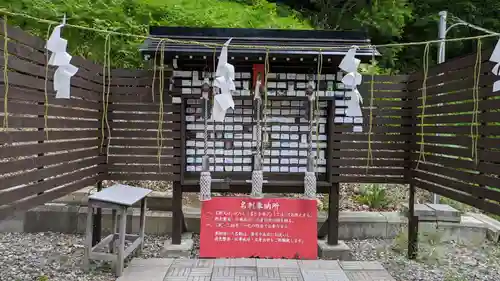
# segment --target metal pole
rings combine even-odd
[[[439,48],[437,60],[437,63],[440,64],[445,62],[446,47],[446,43],[444,40],[446,39],[447,27],[447,11],[442,11],[438,13],[440,17],[438,32],[438,37],[441,41],[442,40],[439,44]],[[433,194],[433,203],[435,204],[439,204],[440,200],[440,196],[437,194]]]
[[[443,40],[446,39],[447,19],[447,11],[443,11],[439,12],[440,19],[439,24],[439,33],[438,35],[440,40],[444,41],[440,42],[437,62],[440,64],[444,62],[445,60],[445,52],[446,42]]]

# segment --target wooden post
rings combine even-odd
[[[114,251],[114,247],[115,237],[117,225],[117,213],[116,209],[112,209],[112,219],[111,230],[111,234],[113,234],[113,237],[110,243],[109,244],[110,253],[113,253]]]
[[[337,179],[333,178],[339,174],[334,174],[332,170],[334,167],[333,163],[334,159],[341,160],[335,154],[340,150],[334,149],[335,143],[339,143],[340,141],[332,139],[335,134],[334,130],[335,108],[335,99],[329,100],[329,115],[328,138],[329,136],[328,148],[331,152],[331,155],[329,155],[331,165],[330,170],[329,177],[331,184],[329,192],[329,199],[328,222],[328,232],[327,245],[338,245],[339,235],[338,231],[339,227],[339,213],[340,191],[340,184]]]
[[[172,244],[177,245],[181,245],[181,239],[183,228],[183,222],[182,201],[183,200],[182,195],[182,187],[180,182],[173,182],[173,199],[172,206],[173,204],[172,233]]]
[[[126,229],[127,215],[127,208],[123,207],[122,207],[120,211],[119,233],[119,240],[117,258],[115,271],[117,278],[121,276],[124,268],[125,242]]]
[[[139,239],[141,239],[141,243],[136,253],[138,255],[137,256],[141,254],[144,247],[145,229],[146,214],[147,206],[147,199],[145,198],[144,197],[141,201],[141,205],[139,233]]]
[[[339,193],[340,185],[339,183],[333,183],[331,187],[330,186],[329,199],[328,222],[328,230],[327,245],[338,245],[339,235],[338,231],[339,227],[339,203],[340,197]]]
[[[413,183],[410,183],[409,196],[409,202],[408,221],[409,219],[408,228],[408,259],[414,259],[417,257],[418,249],[418,218],[414,212],[415,198],[414,200],[415,194],[415,187]]]
[[[92,229],[93,221],[92,223],[93,217],[93,207],[92,209],[91,204],[89,201],[87,214],[86,229],[86,236],[84,254],[84,269],[89,271],[90,267],[90,255],[93,245],[92,241],[93,241],[92,233]]]
[[[93,234],[92,245],[94,246],[101,240],[102,228],[102,209],[100,208],[96,208],[96,214],[94,214],[93,223]],[[97,190],[98,192],[102,190],[102,181],[97,182]]]

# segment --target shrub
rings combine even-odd
[[[390,202],[387,197],[385,187],[379,184],[369,184],[371,185],[366,185],[361,188],[361,194],[356,197],[356,200],[360,203],[368,206],[374,209],[384,208],[388,206]]]

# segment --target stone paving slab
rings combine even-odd
[[[395,281],[387,272],[381,271],[344,271],[347,276],[349,281]]]
[[[123,276],[116,281],[394,281],[380,263],[374,262],[319,260],[295,260],[235,259],[135,259],[125,268]]]
[[[350,261],[341,261],[340,264],[343,270],[359,270],[357,271],[366,270],[380,270],[384,271],[385,270],[383,266],[380,263],[376,262],[370,262]]]

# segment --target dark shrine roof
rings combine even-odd
[[[268,54],[279,57],[296,56],[317,56],[322,48],[321,52],[323,56],[343,56],[353,45],[362,46],[355,55],[363,60],[369,60],[372,55],[373,49],[365,47],[371,43],[365,32],[347,31],[301,30],[256,29],[240,28],[200,28],[178,27],[150,27],[150,35],[157,37],[164,37],[177,40],[196,41],[202,43],[211,43],[224,44],[229,38],[233,38],[229,46],[229,56],[239,55],[254,56],[261,56],[266,54],[265,48],[258,48],[258,46],[280,46],[280,49],[270,49]],[[214,48],[198,45],[171,42],[165,41],[165,56],[173,56],[198,55],[209,56],[214,53]],[[144,54],[154,54],[161,39],[148,37],[138,49]],[[248,45],[255,46],[255,48],[243,48],[234,45]],[[379,51],[375,50],[375,55],[380,55]],[[217,53],[221,48],[217,46]]]

